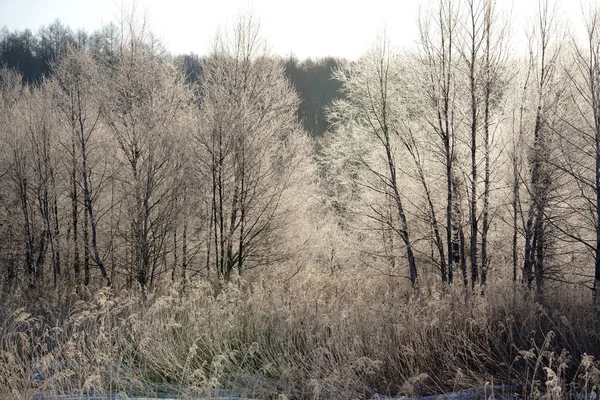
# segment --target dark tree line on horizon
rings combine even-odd
[[[42,26],[34,34],[30,29],[10,31],[6,26],[0,29],[0,66],[18,70],[26,83],[39,83],[45,77],[49,76],[52,70],[51,65],[59,57],[66,52],[67,46],[88,49],[93,52],[100,52],[106,45],[109,37],[109,45],[117,49],[118,27],[113,23],[108,24],[98,31],[91,33],[81,30],[74,31],[57,20],[46,26]],[[299,93],[301,100],[298,116],[308,131],[314,135],[322,136],[328,127],[324,108],[341,95],[339,82],[331,79],[332,71],[344,64],[346,60],[333,58],[299,60],[293,55],[280,60],[285,67],[285,73]],[[178,63],[182,65],[189,82],[197,82],[201,79],[202,69],[201,64],[205,57],[193,54],[170,56]]]

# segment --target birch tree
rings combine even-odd
[[[101,82],[100,73],[95,63],[85,51],[71,48],[53,69],[53,77],[56,88],[56,104],[60,112],[60,121],[67,139],[63,141],[63,148],[71,156],[70,175],[71,221],[73,252],[73,267],[75,274],[79,275],[80,266],[78,230],[80,226],[78,209],[80,204],[79,193],[83,195],[82,203],[84,215],[84,221],[81,227],[83,231],[84,263],[84,284],[88,285],[90,281],[89,260],[89,246],[93,251],[93,259],[103,278],[110,284],[110,280],[99,244],[99,234],[98,230],[99,216],[103,214],[99,208],[99,200],[107,179],[105,173],[111,158],[104,157],[98,162],[98,156],[93,152],[98,150],[101,122],[100,103],[99,99]],[[88,237],[91,230],[91,245]]]
[[[285,234],[292,225],[290,219],[294,213],[294,208],[303,209],[302,203],[294,201],[293,197],[303,198],[295,188],[302,188],[307,177],[304,173],[310,165],[309,153],[311,146],[305,133],[297,122],[298,97],[286,79],[281,64],[269,57],[260,36],[258,24],[249,16],[240,19],[229,36],[222,36],[217,39],[213,53],[206,60],[200,85],[202,96],[198,109],[199,123],[196,135],[198,171],[207,183],[210,212],[210,241],[207,245],[207,261],[213,266],[219,278],[227,280],[235,270],[239,272],[286,259],[290,255],[283,252]]]
[[[525,227],[525,251],[523,273],[523,279],[530,288],[535,277],[538,298],[542,297],[545,272],[545,258],[548,238],[546,232],[548,226],[549,202],[552,189],[552,169],[549,163],[551,149],[550,145],[552,132],[556,130],[553,126],[553,111],[561,98],[561,89],[562,85],[558,84],[558,74],[560,50],[560,32],[558,28],[556,11],[551,8],[548,1],[542,1],[540,5],[538,16],[534,30],[529,39],[530,53],[529,68],[531,68],[533,113],[530,131],[532,144],[528,159],[530,172],[528,186],[530,200]]]
[[[469,184],[470,258],[471,281],[472,287],[479,281],[485,285],[489,260],[488,249],[488,234],[490,222],[490,204],[492,145],[498,126],[498,117],[502,110],[503,86],[507,85],[505,66],[505,52],[507,33],[506,27],[500,19],[494,1],[468,0],[466,8],[467,10],[459,39],[461,58],[464,65],[462,69],[467,83],[467,90],[463,92],[466,98],[462,103],[468,104],[469,113],[464,119],[468,125],[470,160],[470,180]],[[483,180],[483,193],[479,196],[479,186]],[[478,210],[481,197],[484,198],[480,214]],[[483,164],[483,174],[477,169]],[[479,248],[481,248],[481,256],[479,261]],[[481,243],[477,240],[481,234]]]
[[[118,162],[122,199],[127,206],[129,228],[125,230],[124,235],[130,246],[136,279],[144,292],[154,276],[161,261],[165,259],[166,239],[174,227],[178,210],[174,202],[182,180],[181,160],[177,155],[189,129],[185,119],[191,112],[191,96],[181,73],[162,54],[161,47],[149,36],[144,24],[131,17],[124,27],[124,40],[120,49],[120,56],[113,64],[109,63],[105,78],[106,96],[102,104],[102,118],[119,149],[114,161]]]
[[[436,8],[432,11],[431,16],[421,15],[419,22],[420,38],[420,57],[423,70],[422,78],[425,97],[428,99],[427,106],[430,112],[426,119],[431,130],[440,141],[441,157],[445,170],[446,186],[446,239],[448,262],[448,273],[442,270],[442,281],[452,283],[454,271],[460,258],[459,237],[460,227],[456,220],[456,207],[453,194],[454,173],[456,136],[455,108],[456,92],[456,59],[458,55],[455,44],[459,21],[457,9],[452,1],[440,0]]]
[[[389,218],[380,204],[369,204],[374,219],[385,224],[400,237],[405,249],[408,263],[408,276],[414,290],[418,291],[418,272],[404,203],[406,194],[402,192],[399,178],[398,161],[400,156],[398,146],[405,138],[405,111],[403,110],[402,89],[398,83],[393,64],[393,56],[390,52],[389,44],[384,38],[362,59],[354,66],[347,71],[339,71],[333,76],[340,81],[346,100],[339,100],[334,103],[330,111],[330,117],[336,124],[337,135],[351,134],[356,134],[360,145],[371,143],[376,146],[373,157],[364,156],[359,152],[354,152],[355,161],[361,164],[369,173],[371,182],[363,183],[366,187],[383,195],[385,200],[391,200],[394,208],[395,218]]]

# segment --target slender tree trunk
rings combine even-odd
[[[485,107],[484,124],[484,159],[485,164],[484,181],[483,211],[482,222],[481,247],[481,284],[485,286],[487,279],[488,263],[489,261],[488,250],[489,216],[490,190],[491,185],[490,170],[490,154],[489,121],[489,99],[487,99]],[[486,97],[490,95],[487,93]]]
[[[454,252],[454,262],[456,266],[460,268],[463,280],[463,284],[466,288],[468,284],[467,257],[464,232],[464,219],[462,207],[462,195],[461,191],[462,183],[458,175],[453,174],[452,180],[453,215],[453,224],[452,228]]]
[[[485,5],[484,16],[485,53],[484,56],[485,79],[484,88],[484,119],[483,123],[484,135],[484,184],[482,225],[481,242],[481,284],[486,286],[489,259],[488,254],[489,212],[491,180],[490,173],[490,125],[492,81],[491,71],[492,67],[491,54],[491,28],[493,16],[493,5],[488,3]],[[516,248],[516,244],[514,244],[512,249]],[[516,276],[512,279],[516,280]]]
[[[225,246],[225,213],[223,201],[223,179],[222,174],[224,159],[222,146],[223,147],[221,131],[219,133],[219,154],[218,177],[218,199],[219,203],[218,206],[219,228],[219,250],[220,254],[219,257],[220,261],[219,268],[219,274],[220,278],[225,278]]]
[[[459,229],[460,256],[460,265],[462,273],[463,280],[463,284],[466,288],[468,284],[468,279],[466,250],[466,246],[465,242],[466,242],[464,234],[464,230],[462,226],[460,226]],[[471,287],[474,287],[473,283]]]
[[[81,168],[84,193],[84,204],[87,211],[84,234],[89,236],[88,228],[91,227],[92,235],[92,244],[94,255],[94,259],[104,279],[110,284],[109,278],[99,253],[97,243],[97,236],[96,221],[93,210],[88,172],[87,155],[87,139],[85,136],[85,127],[83,117],[83,111],[81,108],[81,99],[78,97],[78,106],[79,140],[82,160]],[[89,282],[89,271],[86,271],[86,282]],[[89,252],[88,242],[86,238],[86,251]],[[87,220],[89,216],[89,223]],[[87,268],[89,269],[89,264]]]
[[[515,147],[513,157],[513,187],[512,210],[513,223],[512,248],[512,261],[513,265],[512,276],[513,281],[517,282],[517,276],[518,254],[517,250],[518,238],[518,221],[519,211],[518,207],[519,201],[519,193],[520,187],[519,182],[518,168],[517,163],[518,161],[516,153],[517,149]]]
[[[206,254],[205,267],[207,274],[207,276],[210,275],[210,261],[212,242],[214,222],[214,212],[213,214],[214,206],[214,199],[211,204],[211,207],[207,207],[208,211],[209,227],[206,238],[207,247]]]
[[[245,147],[242,142],[241,159],[241,179],[240,186],[241,184],[240,193],[240,218],[239,222],[240,228],[239,240],[238,249],[238,272],[241,276],[243,266],[245,246],[244,247],[245,239],[244,234],[246,218],[246,184],[245,186],[246,177],[245,160],[246,162],[245,153]]]
[[[453,236],[453,220],[452,215],[454,206],[453,205],[453,196],[452,173],[452,166],[451,155],[447,135],[446,137],[445,145],[446,161],[447,198],[446,215],[446,230],[448,254],[448,282],[450,285],[453,281],[453,276],[455,264],[455,253],[457,250]]]
[[[598,77],[593,75],[591,81],[593,82],[592,91],[594,107],[595,139],[595,178],[596,210],[596,235],[595,258],[594,276],[593,293],[593,297],[592,301],[594,306],[598,309],[600,306],[600,294],[598,293],[600,290],[600,108],[599,99],[596,98],[596,89],[595,84]],[[594,74],[598,73],[597,69],[594,69]]]
[[[83,229],[84,255],[84,286],[88,286],[90,282],[90,252],[89,247],[90,249],[89,238],[89,227],[88,214],[84,212],[84,219],[83,223],[84,225]]]
[[[543,284],[543,268],[545,236],[543,221],[545,208],[546,195],[549,183],[545,176],[546,174],[542,165],[543,151],[542,134],[542,118],[541,97],[537,110],[534,131],[534,143],[532,159],[532,165],[531,186],[533,194],[528,216],[526,228],[525,258],[524,275],[528,288],[530,288],[534,278],[536,278],[536,283]],[[539,294],[542,288],[538,288]]]
[[[71,176],[71,192],[72,224],[72,229],[73,235],[72,239],[73,251],[73,268],[75,275],[76,282],[79,284],[81,283],[79,240],[78,229],[79,224],[78,217],[78,196],[77,173],[76,175],[77,168],[75,148],[75,140],[73,137],[72,146],[72,155],[73,153]]]
[[[482,286],[486,285],[489,259],[487,248],[489,228],[489,213],[490,191],[491,182],[490,181],[490,165],[489,132],[489,127],[485,125],[485,141],[484,150],[485,154],[484,191],[482,224],[481,247],[481,275],[480,277]]]
[[[443,243],[436,214],[428,184],[427,183],[421,162],[418,155],[416,147],[416,143],[412,142],[406,146],[413,159],[417,168],[419,179],[425,192],[427,204],[429,208],[430,224],[434,234],[434,240],[439,254],[441,278],[443,283],[447,283],[448,281],[447,267]]]
[[[148,281],[149,270],[151,266],[150,259],[150,233],[149,229],[150,209],[150,199],[153,183],[153,173],[154,165],[152,156],[150,156],[148,162],[144,186],[141,213],[141,226],[137,229],[140,229],[139,247],[140,245],[140,258],[139,275],[138,279],[144,293],[146,292]]]
[[[26,262],[30,288],[31,287],[35,287],[36,283],[36,270],[34,262],[34,240],[32,226],[30,218],[29,207],[28,194],[27,179],[22,177],[19,172],[19,175],[17,178],[19,187],[21,205],[24,221],[24,227],[27,239],[26,244]]]
[[[58,275],[61,275],[62,270],[61,261],[61,251],[60,234],[60,230],[58,210],[58,203],[55,184],[53,183],[54,188],[53,191],[53,204],[54,226],[54,236],[56,243],[56,252],[55,250],[56,258],[56,270]],[[54,179],[51,180],[54,182]]]
[[[477,161],[476,157],[477,145],[478,114],[476,93],[477,89],[476,84],[476,62],[477,58],[476,39],[476,31],[477,33],[475,11],[472,1],[470,5],[471,11],[471,44],[469,66],[469,78],[471,110],[471,187],[470,211],[471,233],[470,241],[471,285],[473,290],[479,279],[478,270],[477,250],[478,242],[477,188]]]
[[[213,228],[214,249],[215,253],[215,260],[214,267],[217,277],[221,276],[219,253],[219,236],[220,222],[218,218],[218,214],[217,191],[218,184],[217,179],[218,179],[217,170],[218,167],[215,155],[215,145],[214,132],[213,134],[212,163],[211,173],[212,171],[212,202],[211,225]]]
[[[534,230],[535,239],[536,237],[535,252],[536,256],[534,265],[535,269],[535,277],[536,285],[537,301],[541,303],[543,300],[543,289],[545,268],[545,241],[544,222],[543,218],[537,218]],[[539,209],[538,212],[542,212]]]
[[[477,249],[478,243],[477,239],[478,235],[477,196],[477,178],[476,155],[476,123],[472,124],[471,160],[472,164],[470,212],[471,228],[470,248],[471,254],[470,253],[471,271],[471,285],[473,289],[479,280],[479,273],[478,275],[479,268],[477,260]]]
[[[409,275],[412,287],[415,292],[418,292],[417,271],[416,263],[410,240],[407,221],[397,184],[395,164],[391,152],[391,145],[389,141],[389,134],[387,126],[384,124],[383,132],[385,139],[385,146],[390,176],[390,180],[401,226],[401,237],[405,243],[409,266]]]
[[[187,273],[188,261],[187,246],[188,248],[187,239],[187,232],[188,228],[187,221],[188,220],[184,219],[183,231],[182,236],[182,262],[181,266],[182,270],[182,278],[185,284],[186,280],[187,282]]]
[[[594,139],[595,161],[595,188],[596,236],[595,250],[594,277],[592,303],[596,310],[600,310],[600,210],[600,100],[598,97],[598,90],[597,86],[600,79],[600,75],[598,61],[598,49],[597,44],[591,41],[598,40],[597,31],[598,27],[597,22],[598,12],[596,9],[594,16],[594,21],[589,32],[590,38],[590,43],[588,73],[589,84],[594,122]]]
[[[173,234],[173,254],[174,260],[171,274],[171,278],[172,282],[175,282],[176,270],[178,262],[177,247],[177,227],[175,227]]]
[[[523,279],[523,283],[526,283],[528,289],[530,289],[533,281],[533,265],[535,261],[534,257],[533,234],[533,225],[534,219],[533,210],[533,206],[531,206],[528,215],[528,217],[525,229],[525,253],[524,258]]]
[[[227,257],[226,272],[225,274],[226,280],[229,280],[232,271],[236,263],[235,257],[233,253],[233,243],[235,231],[237,227],[237,223],[239,202],[239,184],[236,183],[233,196],[231,208],[231,212],[229,224],[229,230],[227,240],[227,247],[226,251]]]
[[[49,196],[47,186],[43,190],[42,200],[41,198],[44,221],[46,226],[45,232],[45,236],[48,238],[50,246],[53,277],[53,285],[56,290],[57,284],[58,274],[56,260],[56,253],[54,245],[54,240],[52,228],[50,219],[51,219],[49,203]]]

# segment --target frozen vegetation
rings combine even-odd
[[[512,50],[510,19],[489,0],[439,1],[419,15],[420,45],[412,51],[396,50],[383,36],[358,60],[299,61],[271,55],[253,16],[244,16],[225,34],[218,36],[211,54],[201,57],[172,57],[148,31],[144,20],[132,12],[88,37],[54,23],[37,38],[5,33],[0,39],[1,61],[10,66],[16,54],[50,62],[41,74],[5,67],[0,72],[0,395],[10,399],[123,398],[357,399],[598,398],[600,379],[600,319],[598,290],[600,269],[600,11],[592,7],[582,19],[587,36],[571,36],[547,2],[541,1],[523,53]]]

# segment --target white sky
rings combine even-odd
[[[197,0],[137,0],[138,7],[147,11],[152,31],[174,54],[194,52],[201,55],[208,53],[218,27],[223,27],[235,20],[236,16],[249,10],[260,19],[262,33],[274,53],[285,55],[294,54],[301,59],[308,57],[339,56],[354,59],[367,51],[378,35],[385,29],[392,45],[400,47],[412,47],[417,39],[417,20],[420,5],[428,5],[428,0]],[[124,3],[126,8],[131,0],[0,0],[0,26],[6,26],[11,30],[28,28],[35,32],[40,26],[49,24],[57,18],[74,30],[83,28],[90,33],[111,20],[116,21],[120,13],[119,9]],[[496,0],[503,10],[512,10],[512,29],[517,40],[524,30],[527,22],[534,16],[538,0]],[[558,0],[559,16],[576,22],[580,21],[581,9],[580,0]]]

